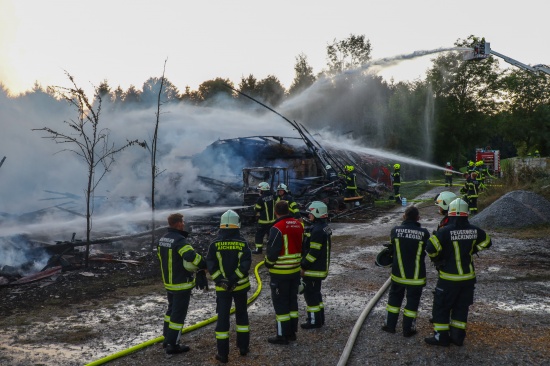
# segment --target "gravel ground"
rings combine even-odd
[[[550,365],[550,281],[550,245],[546,238],[523,240],[515,239],[510,231],[481,226],[493,237],[493,247],[476,257],[477,282],[475,303],[471,307],[465,346],[444,348],[425,345],[423,338],[433,333],[429,321],[436,277],[436,270],[429,265],[428,282],[422,298],[417,326],[419,333],[411,339],[381,331],[387,298],[386,292],[365,320],[348,360],[347,365]],[[153,261],[147,261],[148,265],[133,267],[119,265],[114,269],[105,264],[84,271],[67,273],[54,280],[14,287],[0,288],[0,365],[84,365],[160,336],[162,314],[165,307],[164,291],[158,280],[158,269]],[[334,233],[331,273],[323,285],[326,308],[326,326],[320,329],[299,330],[296,341],[287,346],[270,345],[266,339],[275,333],[274,315],[268,288],[268,274],[263,266],[259,270],[263,290],[249,308],[251,335],[251,353],[245,357],[240,357],[234,346],[236,333],[231,333],[230,365],[337,365],[354,326],[368,302],[388,279],[389,270],[374,266],[374,258],[388,239],[391,227],[399,223],[404,207],[396,207],[367,223],[331,223]],[[158,343],[108,362],[113,365],[216,365],[215,352],[214,323],[182,335],[182,341],[191,347],[191,352],[167,358]],[[214,316],[214,290],[206,292],[194,291],[186,326]],[[420,205],[421,223],[431,231],[436,227],[440,217],[431,203]],[[497,215],[502,209],[498,200],[472,220],[483,220],[483,214]],[[444,188],[439,187],[418,198],[432,198]],[[305,319],[305,302],[300,298],[300,318]]]

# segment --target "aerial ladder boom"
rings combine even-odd
[[[464,60],[480,60],[485,59],[492,55],[496,56],[502,59],[506,62],[521,69],[532,72],[537,74],[541,72],[550,75],[550,67],[540,64],[532,66],[522,63],[514,59],[504,55],[491,49],[490,43],[483,40],[481,43],[475,45],[473,51],[467,52],[464,56]]]

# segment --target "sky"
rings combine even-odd
[[[351,34],[364,35],[371,42],[373,59],[397,56],[418,51],[452,47],[457,39],[464,39],[473,34],[485,38],[497,52],[527,64],[550,64],[547,19],[550,4],[541,0],[525,0],[520,2],[465,0],[459,2],[444,0],[342,1],[311,0],[266,2],[247,0],[224,1],[136,0],[130,2],[119,0],[0,0],[0,80],[14,95],[31,89],[36,81],[43,86],[69,86],[65,71],[75,77],[80,87],[91,90],[106,79],[113,89],[120,85],[125,91],[132,84],[139,89],[148,78],[161,76],[167,59],[165,75],[182,93],[187,85],[195,91],[202,82],[219,77],[228,78],[237,86],[242,78],[252,74],[259,80],[274,74],[288,90],[294,77],[294,65],[299,54],[305,54],[315,73],[319,73],[326,65],[326,46],[334,40],[343,40]],[[388,79],[403,80],[423,79],[433,55],[402,62],[395,66],[382,69],[379,74]]]

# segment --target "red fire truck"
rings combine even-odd
[[[501,170],[500,161],[500,150],[492,150],[488,147],[486,148],[476,148],[476,161],[482,160],[487,168],[490,174],[497,177],[500,177]]]

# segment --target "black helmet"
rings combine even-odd
[[[384,248],[377,256],[375,262],[376,266],[383,267],[389,267],[391,266],[393,262],[393,258],[392,253],[389,248]]]

